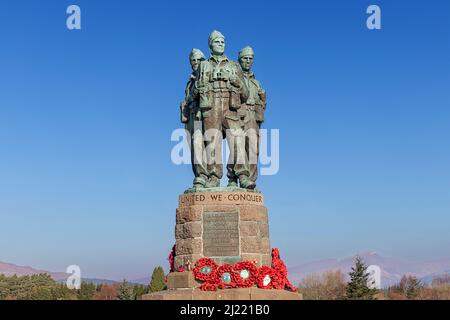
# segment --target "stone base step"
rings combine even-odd
[[[268,290],[256,288],[246,288],[228,289],[213,291],[202,291],[197,288],[190,288],[186,289],[177,289],[169,290],[148,294],[142,297],[143,300],[303,300],[302,293],[296,293],[285,290]]]

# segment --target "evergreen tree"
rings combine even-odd
[[[367,267],[361,258],[362,257],[356,256],[355,266],[351,268],[353,269],[349,274],[351,279],[347,286],[346,293],[346,298],[350,300],[373,300],[375,295],[379,290],[369,287],[369,277],[370,275],[367,271]]]
[[[151,281],[149,285],[149,292],[156,292],[164,290],[166,290],[165,278],[165,274],[163,269],[160,265],[153,270]]]
[[[117,296],[119,300],[134,300],[134,296],[133,287],[125,280],[123,280],[118,289],[118,296]]]
[[[136,301],[137,300],[141,300],[142,296],[143,295],[147,293],[147,286],[138,284],[133,286],[133,293]]]
[[[10,291],[11,289],[9,281],[9,278],[2,274],[0,274],[0,300],[3,300],[11,296]]]
[[[95,294],[97,289],[95,284],[91,282],[87,283],[86,282],[82,282],[79,290],[78,291],[78,299],[81,300],[92,300]]]
[[[412,300],[416,299],[419,293],[423,286],[421,282],[415,277],[411,277],[411,279],[408,286],[406,294],[407,298]]]

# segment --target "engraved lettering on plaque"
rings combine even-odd
[[[212,212],[205,212],[203,215],[203,255],[206,257],[210,257],[239,256],[239,217],[237,212],[228,213]]]

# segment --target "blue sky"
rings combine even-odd
[[[157,264],[167,267],[167,256],[174,241],[175,210],[178,195],[192,183],[190,166],[175,166],[170,160],[172,130],[180,127],[178,109],[189,72],[188,53],[195,46],[207,53],[207,37],[214,28],[226,35],[228,57],[235,59],[239,49],[250,44],[256,52],[254,71],[269,95],[265,127],[280,129],[280,170],[277,175],[260,177],[258,183],[265,196],[270,218],[271,244],[279,248],[287,264],[294,265],[319,259],[347,256],[362,251],[373,250],[385,255],[417,260],[435,259],[448,255],[450,242],[450,30],[448,1],[323,1],[227,1],[225,5],[167,1],[60,1],[1,1],[0,6],[0,142],[0,261],[61,271],[71,264],[81,265],[83,275],[117,279],[147,277]],[[366,28],[366,9],[371,3],[380,5],[382,12],[382,30],[372,32]],[[71,4],[80,5],[82,12],[82,31],[66,30],[66,8]]]

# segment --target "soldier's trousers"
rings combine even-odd
[[[191,152],[191,160],[192,168],[195,178],[200,178],[206,180],[208,176],[207,166],[206,165],[206,156],[204,152],[203,125],[200,117],[197,116],[197,110],[191,109],[189,113],[189,119],[184,128],[189,132],[189,137],[188,141]]]
[[[204,135],[206,151],[207,170],[210,178],[213,177],[222,178],[223,174],[222,155],[222,145],[223,137],[226,137],[230,150],[230,154],[227,166],[227,176],[245,176],[249,176],[248,166],[246,162],[244,128],[236,111],[229,110],[230,98],[229,92],[222,92],[214,92],[212,101],[210,101],[212,108],[203,112]]]
[[[249,173],[249,177],[251,181],[256,182],[258,175],[258,163],[260,147],[260,128],[261,124],[255,120],[255,111],[247,109],[245,112],[246,114],[244,122],[245,143],[245,147],[246,159],[248,167]],[[239,177],[233,176],[235,177],[229,176],[230,179],[236,180]]]
[[[245,131],[245,148],[249,171],[249,177],[251,181],[256,182],[258,175],[258,164],[260,145],[260,124],[256,120],[255,115],[255,111],[248,109],[247,112],[244,129]]]

